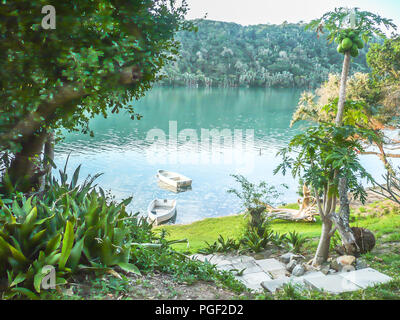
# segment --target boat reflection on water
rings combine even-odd
[[[158,186],[163,189],[169,191],[170,191],[177,194],[180,193],[190,191],[192,190],[192,188],[191,186],[183,187],[175,187],[165,183],[159,180],[158,181]]]

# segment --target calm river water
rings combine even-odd
[[[64,165],[67,155],[71,153],[68,169],[70,173],[81,163],[81,180],[89,174],[104,173],[98,180],[98,184],[107,190],[111,190],[117,199],[133,196],[133,201],[129,209],[135,212],[145,212],[148,204],[154,198],[174,198],[178,200],[176,223],[188,223],[205,218],[229,215],[240,211],[240,204],[234,195],[227,194],[227,189],[235,186],[234,180],[229,174],[243,174],[251,181],[257,182],[263,180],[275,186],[285,183],[289,188],[283,190],[282,202],[295,202],[298,197],[296,193],[298,184],[291,176],[273,175],[273,171],[281,160],[275,154],[306,124],[299,124],[289,129],[289,124],[301,93],[301,90],[285,89],[197,89],[175,88],[155,88],[140,100],[133,102],[135,109],[144,117],[139,121],[132,121],[128,115],[123,113],[111,115],[106,119],[100,116],[90,121],[90,127],[95,133],[95,137],[78,133],[65,133],[65,140],[57,145],[55,162],[60,167]],[[155,176],[159,168],[179,172],[193,179],[192,190],[177,194],[159,187]],[[362,160],[364,167],[376,176],[383,174],[383,166],[375,156],[365,156]]]

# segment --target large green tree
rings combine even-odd
[[[42,151],[50,133],[61,127],[73,130],[80,128],[85,132],[91,132],[88,126],[88,120],[95,115],[100,114],[106,115],[109,107],[115,113],[123,109],[129,112],[133,120],[137,116],[130,102],[134,99],[141,97],[157,78],[158,71],[177,51],[179,43],[174,38],[175,31],[192,29],[191,24],[183,20],[188,8],[186,2],[171,0],[89,0],[48,2],[40,0],[22,1],[12,1],[4,0],[0,7],[0,151],[3,157],[8,174],[3,180],[25,192],[37,186],[38,179],[44,172]],[[56,10],[56,29],[42,29],[42,7],[52,3]]]

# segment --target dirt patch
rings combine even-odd
[[[90,275],[81,275],[71,280],[69,287],[62,291],[62,295],[75,299],[96,300],[100,299],[105,300],[204,300],[231,300],[239,297],[235,293],[218,286],[214,283],[202,281],[198,281],[193,284],[179,283],[175,281],[170,275],[161,273],[153,273],[155,274],[138,276],[136,275],[127,275],[124,281],[113,275],[104,275],[103,277],[97,278]]]
[[[366,190],[367,194],[367,197],[366,202],[364,205],[359,199],[355,200],[351,194],[349,198],[350,199],[351,199],[350,203],[350,207],[353,208],[357,208],[362,206],[366,206],[374,203],[378,201],[381,201],[386,199],[385,197],[374,192],[370,189],[368,189]],[[387,200],[389,202],[394,204],[394,202]]]

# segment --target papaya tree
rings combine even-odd
[[[192,29],[192,24],[184,20],[187,9],[186,1],[164,0],[98,0],[60,1],[55,4],[55,29],[44,29],[42,25],[44,1],[39,0],[25,1],[3,1],[0,10],[0,155],[4,161],[2,183],[8,187],[15,186],[25,192],[36,188],[44,170],[43,145],[52,140],[51,133],[61,128],[69,130],[81,130],[85,133],[92,133],[88,125],[89,119],[98,114],[107,115],[108,110],[115,113],[125,109],[133,120],[139,118],[132,105],[132,101],[141,97],[158,78],[158,72],[177,52],[179,43],[173,38],[176,31]]]
[[[319,265],[326,261],[329,253],[330,239],[334,232],[333,226],[334,222],[332,218],[335,214],[336,205],[339,200],[338,195],[338,190],[340,186],[340,178],[346,179],[350,191],[363,202],[366,198],[366,191],[360,181],[364,179],[372,183],[373,178],[361,165],[359,159],[359,151],[363,151],[362,139],[370,140],[379,139],[372,130],[356,127],[349,125],[338,126],[330,122],[319,122],[293,138],[287,147],[281,150],[278,154],[282,156],[283,162],[274,170],[275,174],[281,171],[284,175],[290,170],[294,178],[301,178],[305,184],[311,186],[316,199],[318,210],[322,224],[321,236],[313,262],[314,265]]]
[[[345,112],[346,94],[346,87],[349,74],[351,57],[357,57],[359,53],[358,50],[363,48],[365,44],[374,36],[386,37],[381,28],[384,27],[388,29],[396,30],[396,27],[390,19],[386,19],[372,13],[365,11],[360,11],[359,8],[350,9],[346,8],[336,8],[334,11],[324,14],[321,18],[313,20],[306,28],[315,30],[317,35],[327,33],[327,39],[330,44],[334,41],[338,43],[337,51],[344,55],[339,94],[336,115],[334,125],[336,129],[343,125],[343,117]],[[338,161],[334,167],[322,157],[320,164],[325,163],[324,169],[332,170],[328,175],[324,174],[326,179],[324,186],[324,203],[325,207],[321,207],[319,202],[320,213],[323,226],[319,245],[314,260],[314,264],[319,264],[325,261],[328,256],[329,246],[333,223],[338,230],[342,238],[343,245],[347,253],[352,254],[357,254],[357,246],[355,237],[349,225],[350,212],[348,196],[349,184],[349,179],[353,179],[355,176],[348,173],[347,163]],[[340,146],[346,146],[345,140],[337,141],[341,142],[335,146],[344,153],[344,149]],[[340,205],[339,214],[335,213],[336,205],[336,200],[340,200]],[[317,187],[315,190],[317,199],[319,199],[319,192]],[[352,154],[342,154],[352,159]],[[336,198],[338,192],[339,199]],[[352,148],[349,144],[347,147]],[[329,155],[328,159],[332,159]]]

